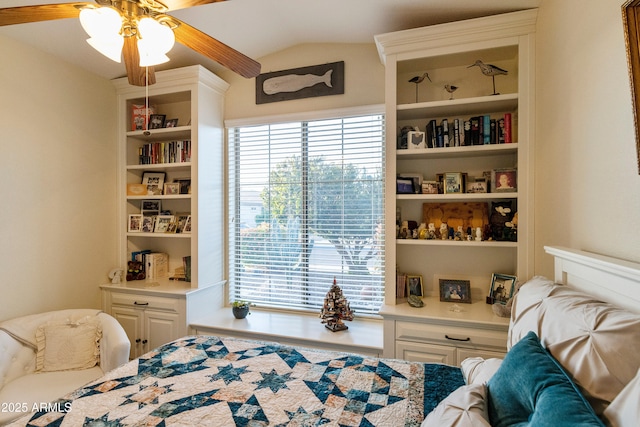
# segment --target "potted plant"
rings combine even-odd
[[[250,306],[251,306],[250,302],[243,300],[237,300],[232,303],[232,310],[234,317],[238,319],[242,319],[246,317],[250,312]]]

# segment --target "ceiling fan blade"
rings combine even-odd
[[[4,8],[0,9],[0,26],[52,20],[70,18],[77,18],[80,12],[80,8],[89,5],[89,3],[65,3],[63,4],[54,4],[27,6]]]
[[[153,85],[156,81],[155,76],[155,72],[153,67],[144,68],[139,65],[140,59],[137,44],[136,37],[125,37],[124,42],[123,53],[129,84],[137,86]],[[148,72],[148,83],[147,80],[147,70]]]
[[[202,5],[218,2],[227,1],[225,0],[160,0],[160,2],[166,6],[169,11],[187,8]]]
[[[260,72],[261,68],[261,64],[230,47],[195,28],[173,17],[170,18],[180,24],[174,30],[176,41],[213,60],[244,77],[249,78],[256,77]]]

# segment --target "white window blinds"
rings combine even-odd
[[[262,306],[319,310],[334,278],[357,313],[376,313],[383,300],[384,232],[384,117],[378,113],[359,116],[229,128],[229,171],[230,227],[229,258],[230,300],[245,299]]]

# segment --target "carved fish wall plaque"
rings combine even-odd
[[[326,64],[304,67],[261,74],[256,78],[256,104],[331,95],[344,94],[344,61]]]

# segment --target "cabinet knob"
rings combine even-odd
[[[142,341],[143,344],[147,344],[148,340],[147,341],[146,339]]]
[[[139,338],[135,340],[136,343],[140,343],[141,342],[141,338],[140,340]]]
[[[471,340],[471,338],[469,337],[465,338],[465,339],[449,337],[448,335],[445,335],[445,338],[450,340],[466,342]]]

